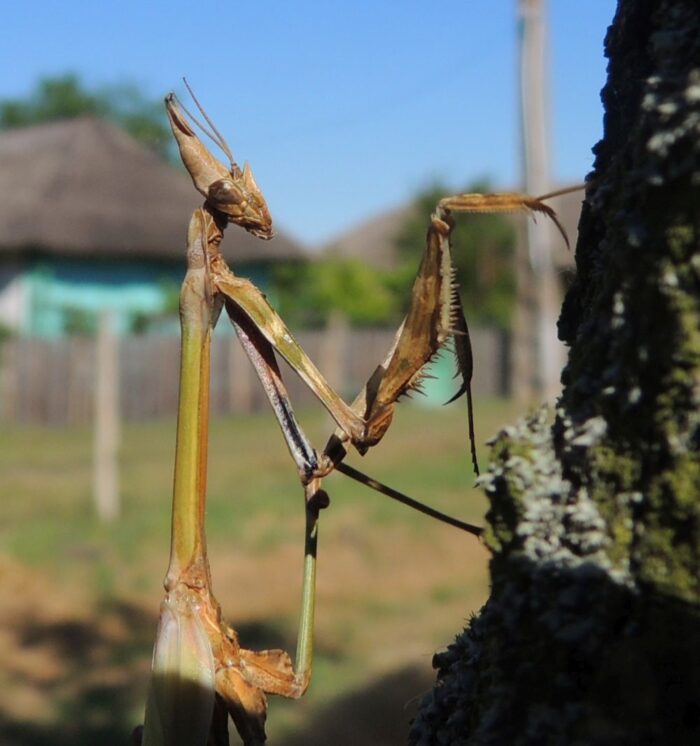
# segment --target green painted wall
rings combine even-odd
[[[51,257],[34,260],[25,264],[24,275],[27,286],[27,306],[22,334],[46,337],[58,337],[71,332],[89,333],[94,330],[100,310],[111,310],[115,332],[122,334],[131,333],[144,317],[153,317],[172,307],[185,271],[184,263],[130,260],[108,260],[68,259]],[[246,265],[238,268],[240,274],[249,278],[265,289],[267,274],[264,265]],[[177,319],[173,316],[168,320],[150,324],[149,329],[165,332],[177,331]]]

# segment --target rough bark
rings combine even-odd
[[[500,433],[494,440],[490,470],[483,483],[490,500],[487,541],[491,551],[492,594],[486,605],[446,651],[435,657],[438,679],[411,728],[412,744],[700,744],[700,288],[700,3],[696,0],[621,0],[605,44],[610,66],[603,98],[606,110],[604,139],[595,148],[596,159],[580,224],[576,280],[567,296],[559,322],[559,336],[571,346],[562,394],[554,413],[542,410]]]

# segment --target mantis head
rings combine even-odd
[[[245,162],[242,170],[234,160],[228,145],[211,122],[192,93],[193,98],[211,128],[211,132],[180,106],[172,92],[165,99],[166,110],[183,162],[191,177],[195,187],[206,199],[210,205],[227,217],[229,221],[242,227],[255,236],[265,239],[273,238],[272,221],[265,199],[254,178],[249,164]],[[185,113],[223,150],[229,159],[230,167],[226,167],[210,153],[190,125]]]

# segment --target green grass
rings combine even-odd
[[[166,559],[174,446],[174,421],[154,424],[128,425],[124,428],[120,460],[122,516],[114,526],[105,527],[96,522],[91,503],[91,444],[89,431],[25,427],[6,431],[6,443],[0,451],[0,486],[5,497],[0,503],[0,549],[32,564],[52,564],[57,556],[68,561],[93,547],[95,552],[112,551],[120,560],[133,563],[155,554]],[[302,497],[291,461],[271,417],[249,416],[217,420],[212,423],[208,494],[208,534],[211,542],[226,541],[260,552],[293,538],[303,521]],[[354,453],[348,460],[355,466],[432,505],[470,520],[478,520],[484,509],[483,496],[475,490],[466,447],[464,418],[461,409],[436,410],[414,407],[403,407],[386,439],[363,459]],[[326,481],[333,505],[322,517],[332,525],[360,511],[373,526],[398,523],[422,533],[427,519],[337,474]],[[511,411],[507,403],[495,401],[479,408],[477,420],[481,438],[492,433]],[[317,445],[325,442],[326,419],[314,413],[303,418]]]
[[[146,681],[150,644],[168,558],[170,508],[175,422],[125,425],[120,458],[122,517],[110,527],[97,523],[91,501],[91,435],[86,429],[6,428],[0,456],[0,553],[42,586],[36,605],[38,617],[75,617],[88,629],[109,630],[116,610],[130,608],[119,645],[131,642],[141,653],[129,655],[127,698],[132,704],[122,719],[137,717]],[[437,523],[337,474],[325,482],[333,502],[321,516],[317,616],[317,653],[313,685],[304,703],[275,703],[269,725],[272,742],[299,730],[328,704],[403,665],[420,666],[429,682],[431,652],[449,642],[464,620],[485,599],[487,555],[473,537]],[[242,644],[252,647],[284,646],[293,654],[302,563],[303,498],[290,457],[271,415],[267,414],[214,420],[211,430],[207,528],[214,589],[231,624],[241,630]],[[467,444],[464,406],[461,402],[440,410],[402,405],[385,440],[363,459],[354,453],[348,461],[361,470],[444,511],[471,522],[482,523],[487,503],[474,487]],[[54,665],[69,671],[74,692],[61,689],[68,677],[58,674],[53,688],[27,677],[24,699],[43,698],[64,702],[72,697],[89,705],[81,677],[90,678],[67,653]],[[477,435],[481,444],[514,415],[513,405],[503,401],[478,402],[476,415]],[[300,418],[316,447],[322,447],[331,426],[324,414],[303,412]],[[3,743],[40,744],[42,740],[4,738]],[[90,735],[111,744],[107,729]],[[22,621],[12,617],[9,622],[19,637]],[[486,466],[486,449],[479,448],[482,468]],[[105,647],[109,649],[112,632],[104,631]],[[61,730],[60,714],[51,727]],[[127,727],[110,721],[105,728]]]

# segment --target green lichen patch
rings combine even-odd
[[[671,597],[700,604],[700,464],[696,454],[689,454],[682,459],[678,459],[673,468],[655,476],[651,483],[644,505],[644,527],[635,546],[634,556],[640,581]]]

